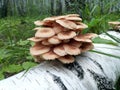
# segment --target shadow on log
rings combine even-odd
[[[74,63],[70,64],[66,64],[64,65],[57,61],[50,61],[44,62],[39,65],[37,67],[31,68],[26,74],[25,71],[24,71],[11,77],[4,80],[0,81],[0,90],[113,90],[115,89],[114,86],[120,75],[120,59],[115,58],[100,54],[99,54],[92,52],[88,52],[84,53],[82,55],[76,56],[76,60]],[[118,46],[114,46],[102,44],[95,44],[95,48],[94,49],[99,51],[115,55],[119,56],[120,54],[120,47]],[[116,36],[120,38],[120,33],[111,31],[108,33]],[[103,34],[102,33],[101,37],[110,39],[109,37]]]

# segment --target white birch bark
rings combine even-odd
[[[42,63],[36,67],[30,69],[26,74],[25,71],[8,78],[1,81],[0,82],[0,90],[114,90],[114,86],[117,80],[120,75],[120,59],[115,58],[104,55],[91,52],[88,52],[81,55],[77,56],[76,55],[76,60],[73,64],[63,65],[59,62],[57,60],[55,61],[47,61]],[[120,56],[120,47],[118,46],[113,46],[102,44],[95,44],[95,50],[101,51],[107,53],[115,55]],[[120,33],[112,32],[108,32],[111,34],[116,36],[120,38]],[[101,37],[107,38],[111,39],[105,35],[101,35]]]

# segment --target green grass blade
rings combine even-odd
[[[100,54],[112,57],[120,59],[120,56],[118,56],[106,53],[94,50],[90,50],[90,52],[94,52]]]

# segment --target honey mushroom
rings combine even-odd
[[[83,52],[90,50],[94,47],[93,46],[91,39],[92,38],[98,35],[92,33],[82,34],[81,31],[88,27],[86,24],[82,23],[82,19],[80,18],[78,14],[67,14],[69,15],[58,16],[50,17],[46,18],[41,21],[39,20],[34,22],[35,25],[38,26],[40,26],[33,29],[36,30],[35,37],[29,38],[28,40],[32,41],[36,44],[30,48],[30,52],[33,57],[34,57],[36,62],[38,62],[42,60],[54,60],[56,59],[63,63],[71,63],[75,60],[73,56],[80,54]]]

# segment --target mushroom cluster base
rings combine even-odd
[[[34,57],[36,62],[39,62],[43,60],[58,60],[62,62],[63,63],[71,63],[75,61],[74,56],[81,54],[83,52],[93,49],[93,45],[91,39],[91,38],[96,36],[97,35],[92,33],[82,34],[82,31],[89,26],[85,25],[87,24],[82,23],[82,19],[80,18],[78,14],[67,14],[69,15],[58,16],[50,17],[46,18],[41,21],[39,20],[34,22],[37,27],[33,29],[37,31],[36,32],[34,37],[27,39],[33,41],[35,44],[30,48],[30,52],[33,57]]]

